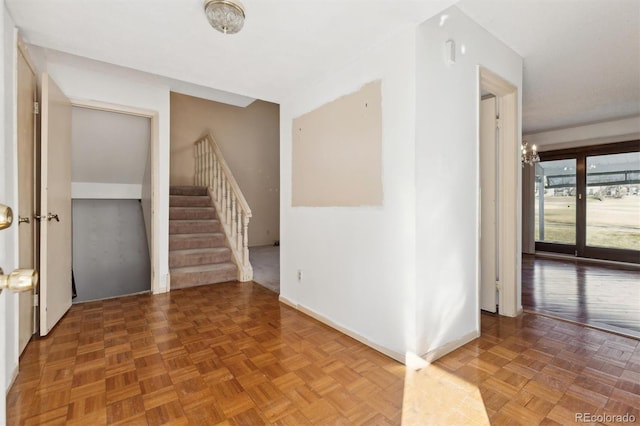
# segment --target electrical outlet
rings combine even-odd
[[[303,274],[302,270],[298,270],[297,273],[298,281],[301,282],[302,282],[303,278]]]

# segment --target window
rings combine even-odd
[[[536,250],[566,253],[578,256],[640,263],[640,141],[628,142],[557,151],[541,152],[541,162],[536,164],[535,203],[535,230]]]
[[[536,164],[535,213],[535,233],[536,241],[541,241],[553,243],[570,244],[576,244],[576,159],[571,159],[562,160],[542,161]]]
[[[640,152],[590,156],[586,157],[586,246],[603,247],[636,250],[640,250]]]

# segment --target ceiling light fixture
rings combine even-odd
[[[245,16],[244,7],[238,0],[206,0],[204,7],[205,13],[209,22],[213,28],[225,34],[233,34],[239,32],[243,27]]]
[[[533,165],[541,160],[540,159],[535,143],[529,151],[528,147],[528,143],[523,140],[521,148],[521,158],[522,168],[525,164],[529,165]]]

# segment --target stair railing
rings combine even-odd
[[[208,187],[209,193],[213,201],[232,253],[233,258],[238,267],[239,272],[238,281],[249,281],[253,279],[253,271],[249,260],[248,237],[248,226],[252,215],[251,210],[212,135],[208,134],[195,142],[195,185]]]

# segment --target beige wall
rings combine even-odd
[[[326,104],[293,120],[292,137],[292,206],[382,206],[382,136],[381,81],[375,81],[364,86],[358,91],[342,97]]]
[[[192,185],[194,177],[194,160],[193,143],[200,137],[210,132],[216,140],[253,213],[249,229],[249,246],[273,244],[279,237],[279,105],[258,100],[245,108],[232,106],[176,93],[171,93],[170,102],[171,116],[170,185]]]

